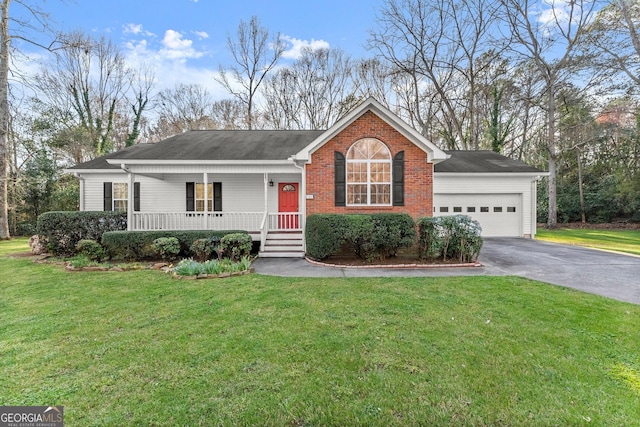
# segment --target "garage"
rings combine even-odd
[[[517,237],[534,238],[536,231],[536,188],[538,179],[548,174],[518,160],[512,159],[491,151],[447,151],[449,158],[434,165],[433,200],[433,216],[441,216],[461,214],[467,215],[481,223],[483,237]]]
[[[487,237],[519,237],[523,235],[522,228],[522,194],[434,194],[434,216],[442,216],[464,214],[479,222],[482,228],[482,236]]]

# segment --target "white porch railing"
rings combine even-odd
[[[168,212],[170,213],[133,212],[132,230],[241,230],[253,232],[284,231],[301,231],[303,226],[303,216],[298,212],[270,213],[258,212]]]
[[[133,218],[132,230],[245,230],[251,232],[257,232],[261,230],[261,224],[265,212],[177,212],[165,213],[135,212]]]
[[[282,212],[278,213],[268,213],[268,231],[302,231],[302,215],[298,212]]]

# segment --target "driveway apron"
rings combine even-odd
[[[372,268],[362,269],[316,266],[302,259],[270,258],[262,258],[254,261],[257,273],[287,277],[433,277],[471,275],[514,275],[549,283],[640,305],[640,257],[631,256],[575,246],[557,244],[536,240],[516,238],[486,238],[479,259],[483,267],[406,269],[384,268]]]

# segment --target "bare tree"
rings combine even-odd
[[[370,58],[356,61],[354,69],[354,88],[356,96],[360,99],[365,99],[369,97],[373,97],[388,108],[392,108],[395,103],[395,91],[397,75],[391,67],[386,63],[377,58]]]
[[[222,99],[224,100],[215,101],[212,105],[212,116],[219,128],[229,130],[241,129],[244,120],[243,105],[236,99]]]
[[[95,40],[90,36],[78,31],[64,36],[65,47],[59,51],[53,62],[44,64],[34,84],[43,103],[58,112],[60,121],[65,124],[67,133],[82,134],[86,141],[81,160],[86,160],[134,143],[138,137],[140,121],[149,101],[149,97],[153,84],[153,75],[148,69],[135,70],[127,65],[124,57],[119,48],[106,38]]]
[[[339,49],[318,49],[304,48],[300,57],[289,67],[282,68],[271,78],[266,81],[264,93],[266,100],[266,114],[273,126],[278,127],[304,129],[326,129],[347,111],[352,108],[355,101],[351,99],[353,95],[352,73],[353,61]]]
[[[429,111],[428,118],[422,116],[419,108],[414,108],[412,113],[419,129],[424,133],[437,133],[428,129],[437,119],[440,133],[448,148],[462,148],[477,147],[477,140],[481,135],[480,124],[474,115],[477,94],[476,77],[481,70],[476,68],[478,64],[490,64],[491,61],[477,62],[480,56],[492,51],[496,55],[500,52],[494,49],[491,30],[496,22],[496,3],[492,0],[387,0],[377,19],[378,28],[371,32],[369,44],[374,49],[397,70],[412,77],[407,92],[400,95],[415,106],[420,106],[425,102],[436,102],[433,106],[422,107]]]
[[[557,224],[556,162],[558,155],[558,144],[556,131],[557,115],[556,108],[557,94],[566,80],[570,65],[575,58],[576,45],[584,35],[587,24],[593,18],[595,3],[588,0],[570,0],[566,2],[551,2],[549,10],[545,11],[546,21],[541,21],[541,16],[530,0],[500,0],[502,4],[502,15],[514,39],[511,49],[524,62],[530,62],[535,68],[538,77],[544,84],[545,105],[547,133],[546,148],[548,155],[549,178],[548,201],[548,228],[555,228]]]
[[[268,74],[275,66],[281,57],[285,49],[285,44],[278,33],[272,40],[267,28],[261,26],[257,17],[253,16],[249,22],[240,21],[235,38],[228,35],[227,40],[227,47],[233,58],[234,64],[227,71],[221,64],[216,80],[226,88],[229,92],[246,106],[246,125],[249,130],[253,128],[255,96],[260,86]]]
[[[11,43],[8,30],[9,26],[8,16],[10,0],[4,0],[0,5],[0,13],[2,14],[0,24],[0,129],[0,239],[10,239],[8,209],[8,193],[7,178],[8,170],[9,120],[10,114],[9,110],[8,93],[9,57],[10,47]]]
[[[155,108],[158,118],[155,127],[151,131],[151,139],[156,141],[187,131],[192,130],[216,128],[218,124],[214,122],[212,106],[214,102],[212,96],[204,86],[196,84],[178,84],[172,89],[165,89],[159,92],[156,97]]]
[[[12,50],[12,39],[19,39],[36,46],[47,49],[52,49],[56,41],[54,36],[49,46],[43,46],[30,37],[30,32],[43,32],[48,30],[48,16],[31,1],[23,0],[13,0],[14,5],[21,7],[24,11],[19,20],[13,19],[10,13],[11,0],[1,0],[0,5],[0,129],[0,239],[10,239],[8,215],[7,178],[9,166],[8,148],[9,144],[10,120],[9,95],[9,72]],[[11,21],[15,25],[10,33],[10,25]]]
[[[139,137],[140,133],[140,127],[144,112],[147,108],[150,98],[151,91],[154,85],[155,74],[150,68],[145,66],[141,71],[137,79],[132,82],[130,98],[131,96],[132,100],[128,101],[133,114],[133,121],[131,126],[131,130],[127,136],[125,145],[128,146],[135,144]]]
[[[611,89],[626,89],[629,81],[636,89],[640,89],[640,5],[639,1],[623,0],[615,0],[598,12],[594,21],[589,24],[586,36],[583,41],[582,46],[587,53],[592,64],[609,79],[609,94]],[[620,78],[621,73],[625,78]]]

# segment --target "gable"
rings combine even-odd
[[[437,163],[448,158],[448,155],[410,126],[373,98],[369,98],[353,110],[292,157],[294,160],[310,162],[313,154],[338,135],[353,133],[357,134],[361,137],[373,137],[384,128],[391,128],[409,142],[425,153],[429,162]]]

